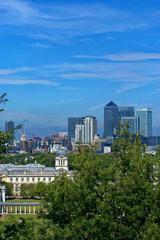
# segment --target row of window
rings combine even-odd
[[[18,178],[15,178],[16,183],[17,182],[35,182],[36,180],[36,178],[32,177],[33,178],[26,177],[28,178],[22,178],[24,177],[20,178],[16,177]],[[43,179],[43,182],[47,181],[47,178],[45,177],[41,178],[39,177],[37,178],[38,182],[41,182]],[[50,176],[48,179],[49,182],[53,180]],[[13,178],[10,178],[11,182],[15,181],[14,180]]]

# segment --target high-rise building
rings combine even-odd
[[[134,107],[130,106],[120,106],[119,109],[119,118],[126,117],[134,117],[135,116]]]
[[[97,121],[95,117],[91,116],[87,116],[83,118],[83,120],[85,131],[85,142],[86,144],[90,144],[92,143],[94,138],[97,133]]]
[[[75,142],[78,143],[85,143],[85,127],[82,123],[81,125],[79,124],[76,125],[75,134]]]
[[[12,131],[14,130],[14,122],[12,121],[8,121],[10,122],[6,122],[5,125],[5,132]]]
[[[137,129],[138,133],[139,133],[143,136],[145,137],[152,136],[152,110],[149,108],[139,108],[141,109],[137,109],[136,113],[137,121]]]
[[[9,145],[13,146],[14,144],[14,131],[15,125],[13,121],[7,121],[9,122],[5,122],[5,132],[10,132],[11,133],[11,137],[8,142]]]
[[[135,117],[121,117],[121,122],[122,126],[128,126],[128,129],[131,134],[136,134],[137,132],[137,118]]]
[[[115,134],[118,127],[119,115],[119,109],[117,105],[113,102],[112,101],[108,103],[104,108],[104,137],[109,137],[114,135]]]
[[[69,140],[74,139],[75,139],[75,133],[76,125],[81,124],[83,124],[83,118],[81,117],[69,117],[68,120],[68,136]]]

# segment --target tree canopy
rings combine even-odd
[[[23,234],[27,235],[32,239],[38,239],[43,232],[44,239],[66,239],[70,240],[92,239],[97,240],[101,239],[114,240],[127,240],[134,239],[136,240],[159,239],[160,232],[159,227],[160,220],[159,213],[160,189],[159,179],[160,159],[160,155],[151,156],[144,153],[144,148],[140,141],[138,135],[133,142],[126,138],[117,139],[113,145],[112,150],[112,154],[104,155],[97,155],[92,149],[86,148],[82,149],[77,153],[72,153],[69,157],[70,164],[74,170],[74,177],[69,179],[65,173],[56,178],[53,182],[47,185],[44,195],[44,203],[38,219],[42,224],[35,224],[36,235],[29,236],[29,230],[30,226],[26,223],[26,231],[18,230]],[[6,226],[5,220],[2,225]]]

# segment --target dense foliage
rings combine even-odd
[[[20,165],[28,164],[32,164],[36,163],[44,165],[47,167],[54,167],[55,163],[55,154],[47,153],[38,153],[36,154],[25,154],[7,155],[3,155],[2,159],[1,157],[0,160],[0,164],[4,163],[8,164],[9,163]]]
[[[13,196],[13,184],[11,183],[6,182],[2,181],[0,181],[0,184],[4,185],[6,189],[6,195],[9,196]]]
[[[54,182],[50,187],[46,200],[45,209],[47,208],[48,212],[47,218],[50,219],[57,231],[56,239],[119,239],[151,239],[155,239],[159,231],[159,205],[158,207],[159,199],[159,156],[154,157],[144,154],[144,149],[140,142],[138,136],[133,143],[127,138],[122,138],[116,141],[113,146],[113,154],[104,156],[98,156],[92,151],[85,149],[81,150],[79,154],[75,154],[71,157],[73,166],[77,171],[74,177],[74,182],[63,175]],[[156,229],[155,236],[153,235]]]
[[[63,174],[47,186],[47,192],[44,194],[45,198],[43,208],[40,215],[40,219],[35,220],[43,223],[35,225],[36,235],[30,236],[30,225],[26,224],[24,233],[20,228],[21,236],[29,236],[30,239],[39,239],[41,234],[44,234],[42,239],[54,239],[58,240],[69,239],[74,240],[89,239],[100,240],[98,239],[121,240],[125,240],[133,239],[138,240],[155,239],[159,239],[160,230],[159,227],[160,219],[159,215],[160,187],[159,179],[160,155],[152,156],[144,154],[144,149],[138,137],[132,142],[126,137],[122,137],[114,143],[112,155],[96,155],[93,150],[85,148],[80,148],[78,153],[74,153],[69,157],[71,164],[74,169],[74,180],[69,178]],[[1,228],[2,233],[8,223],[9,222],[3,221]],[[14,237],[6,239],[19,239],[16,232]]]
[[[37,197],[41,198],[45,196],[47,194],[48,186],[46,183],[40,182],[36,184],[31,183],[29,184],[21,184],[21,190],[20,195],[24,197],[30,197],[32,198]]]

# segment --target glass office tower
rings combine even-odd
[[[122,106],[120,107],[119,108],[119,115],[120,119],[122,117],[134,117],[135,115],[134,107],[130,106]]]
[[[68,120],[68,136],[71,141],[72,137],[74,140],[75,136],[75,133],[76,125],[81,124],[83,124],[83,118],[81,117],[69,117]]]
[[[110,137],[114,135],[115,134],[118,127],[119,115],[119,109],[117,105],[113,102],[112,101],[108,103],[104,108],[104,137]]]
[[[138,134],[139,132],[142,136],[147,137],[152,136],[152,110],[149,108],[139,108],[141,109],[137,109],[136,113],[137,121],[137,128]]]

